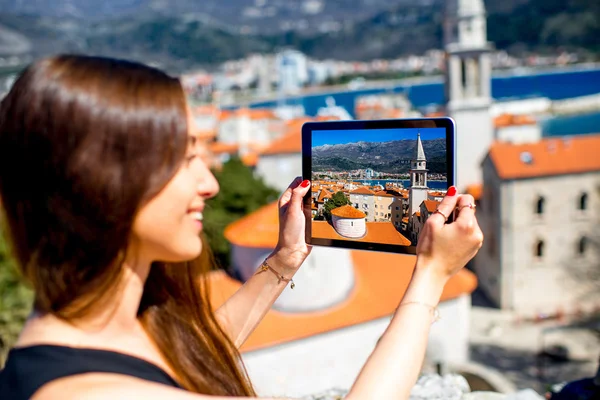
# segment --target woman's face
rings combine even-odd
[[[134,220],[133,231],[133,242],[136,248],[136,254],[139,259],[154,261],[177,262],[189,260],[197,257],[202,249],[202,242],[199,235],[203,227],[202,223],[205,200],[215,196],[219,190],[219,185],[204,160],[206,149],[194,135],[195,129],[190,129],[188,150],[185,161],[179,170],[158,195],[151,199],[140,211]]]

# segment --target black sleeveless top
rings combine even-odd
[[[117,352],[94,349],[84,349],[53,345],[37,345],[33,346],[12,349],[9,353],[4,369],[0,371],[0,399],[21,400],[27,400],[40,388],[45,384],[60,378],[86,373],[113,373],[126,375],[174,387],[181,388],[174,379],[158,366],[142,359]]]

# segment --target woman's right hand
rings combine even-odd
[[[439,212],[429,216],[419,237],[417,248],[417,269],[426,269],[444,279],[448,279],[466,265],[476,254],[482,245],[483,235],[475,216],[475,206],[474,198],[470,195],[462,195],[456,194],[456,189],[451,187],[438,207]],[[453,222],[446,224],[445,216],[450,216],[456,208],[458,212]]]

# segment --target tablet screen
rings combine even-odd
[[[323,124],[310,130],[310,153],[307,158],[310,168],[311,191],[310,196],[310,243],[320,245],[414,253],[420,233],[426,221],[436,209],[453,180],[452,167],[453,157],[449,157],[448,146],[454,142],[449,139],[449,128],[444,126],[426,127],[360,127],[351,123],[345,127],[338,124],[329,129]]]

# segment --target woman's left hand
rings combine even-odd
[[[310,189],[310,181],[306,180],[303,182],[301,177],[297,177],[289,186],[282,195],[279,201],[279,236],[278,243],[276,248],[270,257],[276,259],[276,263],[287,270],[281,272],[284,276],[293,275],[310,253],[312,247],[307,245],[305,237],[306,218],[305,211],[303,207],[303,198]]]

